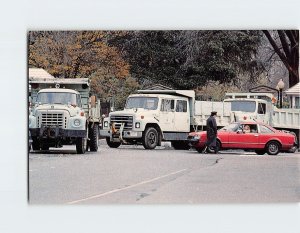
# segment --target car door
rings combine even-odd
[[[259,140],[259,135],[257,132],[257,124],[250,124],[250,127],[251,129],[249,133],[245,133],[243,130],[245,124],[241,124],[238,130],[229,134],[229,139],[228,137],[229,144],[231,148],[242,149],[252,149],[257,148]]]

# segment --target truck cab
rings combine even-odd
[[[106,138],[107,142],[110,147],[117,147],[122,144],[142,144],[147,149],[153,149],[164,140],[171,141],[176,144],[176,141],[186,140],[190,129],[191,116],[190,107],[190,97],[185,95],[191,91],[179,92],[165,90],[161,91],[147,90],[143,90],[129,96],[126,103],[124,110],[110,113],[108,118],[104,118],[103,129],[99,133]]]
[[[273,105],[272,104],[272,94],[266,93],[227,93],[224,102],[231,104],[231,111],[234,117],[234,121],[243,121],[251,119],[257,120],[266,124],[270,124],[271,115]]]

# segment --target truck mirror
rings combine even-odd
[[[91,107],[94,108],[96,107],[96,96],[92,96],[90,97],[91,103]]]

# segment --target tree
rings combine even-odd
[[[125,37],[111,38],[108,42],[124,51],[124,56],[130,64],[130,72],[141,84],[158,83],[178,89],[191,89],[203,85],[210,80],[218,81],[221,83],[226,83],[238,80],[241,75],[249,75],[253,80],[258,77],[262,69],[262,65],[254,58],[260,42],[261,34],[259,31],[130,31]]]
[[[88,77],[96,71],[101,71],[103,75],[109,75],[121,78],[129,75],[129,66],[120,55],[118,49],[107,45],[106,40],[106,32],[100,31],[50,31],[46,32],[29,32],[29,66],[39,68],[43,68],[55,77],[66,78]]]
[[[93,93],[97,93],[101,97],[103,101],[107,101],[109,102],[113,101],[114,103],[115,110],[121,109],[125,106],[126,100],[129,95],[130,94],[137,90],[140,86],[139,85],[135,79],[131,77],[127,77],[126,79],[121,79],[114,77],[107,77],[102,75],[95,72],[91,77],[91,89]]]
[[[270,31],[264,30],[263,32],[272,46],[274,50],[281,60],[287,69],[289,73],[289,85],[290,87],[298,83],[299,81],[299,30],[284,30]]]

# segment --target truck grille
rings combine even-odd
[[[124,130],[131,130],[133,127],[133,116],[111,116],[111,123],[114,123],[115,127],[115,129],[120,129],[122,123],[126,124],[124,126]]]
[[[57,125],[61,127],[63,126],[63,114],[61,113],[42,113],[41,118],[41,123],[46,126],[57,126]]]

